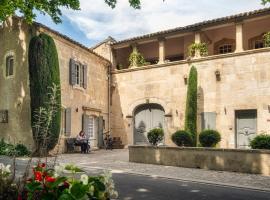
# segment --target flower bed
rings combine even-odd
[[[118,195],[114,188],[114,183],[112,179],[111,174],[106,172],[99,176],[89,176],[82,170],[75,166],[71,165],[63,166],[59,165],[54,167],[53,169],[47,168],[45,163],[40,163],[35,167],[33,168],[31,176],[24,181],[17,183],[15,183],[13,175],[10,170],[10,165],[6,166],[0,163],[0,199],[7,199],[30,200],[86,200],[90,199],[101,200],[106,200],[110,199],[117,198]],[[8,191],[7,188],[12,188]]]

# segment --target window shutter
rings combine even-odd
[[[83,88],[86,89],[87,87],[87,80],[88,82],[87,77],[87,65],[83,65]]]
[[[88,115],[84,114],[83,113],[82,120],[82,129],[84,132],[87,138],[89,139],[90,135],[89,134],[88,125],[89,121],[88,123],[89,118]]]
[[[99,117],[98,118],[98,147],[101,148],[104,146],[103,133],[103,128],[104,126],[103,121],[103,117],[101,116]]]
[[[202,130],[209,129],[216,130],[216,113],[214,112],[205,112],[203,113],[202,114]]]
[[[76,67],[75,63],[76,63],[74,59],[70,59],[70,71],[69,75],[70,79],[70,85],[75,85],[76,83]]]
[[[67,108],[66,110],[65,108],[65,134],[66,136],[70,136],[71,134],[71,108]]]

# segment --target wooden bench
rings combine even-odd
[[[66,138],[65,141],[66,149],[66,153],[74,153],[79,151],[76,151],[76,147],[78,146],[80,147],[81,145],[76,143],[76,138]],[[90,146],[87,140],[88,145],[87,152],[88,153],[90,149]]]

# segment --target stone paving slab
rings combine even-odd
[[[205,183],[215,184],[247,188],[270,191],[270,177],[252,174],[235,173],[231,172],[218,171],[214,171],[199,169],[184,168],[178,167],[133,163],[128,162],[128,149],[122,150],[104,151],[106,150],[93,151],[89,154],[63,154],[58,156],[57,162],[62,163],[71,163],[76,165],[82,168],[92,174],[100,173],[105,170],[110,170],[114,173],[127,173],[145,175],[155,177],[161,177],[165,178],[191,181]],[[19,158],[17,162],[17,168],[19,172],[23,170],[27,162],[28,158]],[[7,163],[12,163],[7,157],[0,157],[0,162]],[[49,158],[49,161],[53,161],[54,158]]]

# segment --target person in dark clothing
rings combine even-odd
[[[81,153],[87,153],[88,146],[88,142],[86,138],[86,136],[84,132],[85,131],[81,131],[77,137],[76,141],[77,143],[77,144],[81,146]]]
[[[113,148],[113,141],[111,136],[110,135],[106,135],[105,140],[105,142],[106,150],[110,149],[111,151]]]

